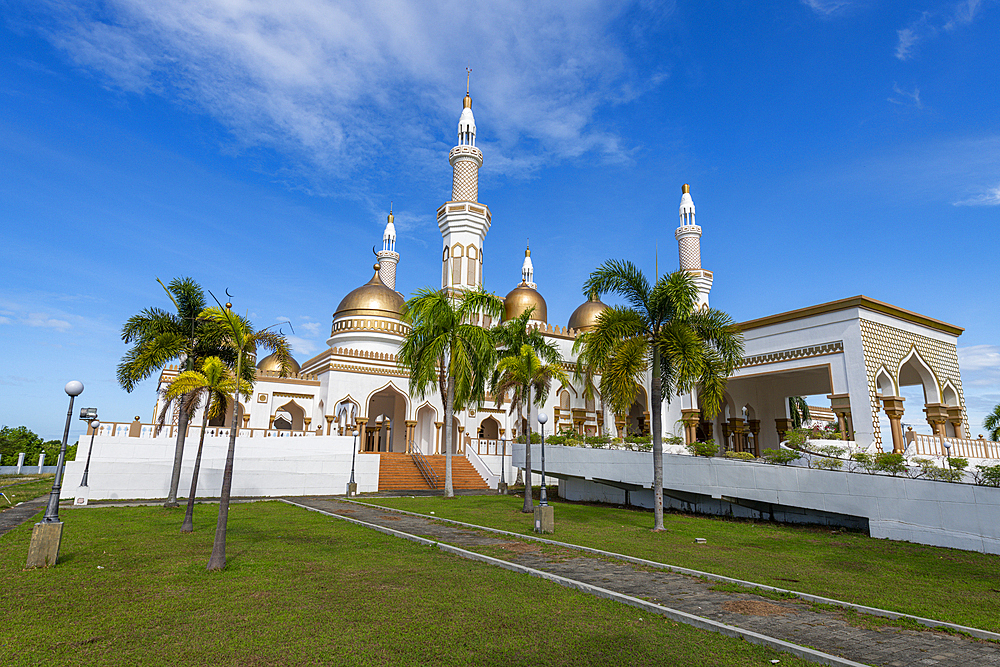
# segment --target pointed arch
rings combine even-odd
[[[434,423],[438,421],[438,410],[428,401],[426,401],[415,410],[415,417],[416,423],[413,434],[414,442],[414,447],[423,454],[430,455],[435,453],[435,449],[437,434],[437,429]]]
[[[950,379],[946,379],[942,387],[942,402],[948,406],[959,406],[960,404],[958,391]]]
[[[391,381],[368,394],[365,410],[368,420],[366,430],[366,440],[365,447],[367,451],[404,452],[406,435],[405,421],[408,413],[409,401],[406,394]],[[389,419],[389,425],[376,426],[379,416]]]
[[[280,407],[276,408],[275,412],[274,429],[287,430],[301,432],[304,428],[305,409],[301,406],[294,399],[288,401]]]
[[[898,396],[898,388],[894,379],[885,366],[881,366],[875,373],[874,382],[876,393],[882,396]]]
[[[480,437],[487,440],[499,440],[501,424],[493,415],[491,415],[481,422],[479,429],[482,435]]]
[[[925,404],[941,403],[941,393],[940,384],[930,366],[923,358],[914,345],[900,363],[897,372],[898,386],[922,385]]]

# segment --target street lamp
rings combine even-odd
[[[501,475],[498,487],[498,494],[506,494],[507,490],[507,485],[505,481],[506,453],[506,443],[505,439],[501,437],[502,450],[501,459]]]
[[[89,423],[91,430],[91,436],[87,459],[86,458],[85,468],[80,486],[83,487],[88,487],[88,483],[89,465],[91,458],[93,443],[96,432],[100,425],[100,421],[95,419]]]
[[[951,469],[950,452],[951,444],[946,441],[943,442],[946,452],[946,461],[947,459],[949,469]]]
[[[64,390],[70,398],[66,421],[60,451],[57,462],[55,476],[46,511],[42,523],[59,523],[58,507],[64,463],[75,397],[81,394],[85,388],[81,381],[71,381],[65,385]]]
[[[548,506],[547,497],[545,473],[545,451],[544,447],[545,441],[545,434],[544,427],[547,421],[547,416],[544,412],[539,412],[537,419],[540,425],[541,435],[541,483],[540,506]]]
[[[357,486],[355,480],[355,460],[357,448],[357,440],[359,432],[356,428],[353,432],[354,438],[352,452],[352,464],[350,480],[347,486],[347,497],[353,497],[356,493]]]

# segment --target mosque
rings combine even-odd
[[[915,439],[903,433],[904,417],[924,419],[939,437],[970,444],[957,351],[961,328],[862,295],[742,322],[746,348],[745,361],[729,381],[724,407],[713,420],[704,419],[695,393],[663,401],[663,430],[691,440],[712,438],[734,450],[760,454],[763,449],[776,447],[790,427],[788,396],[827,396],[831,415],[859,446],[901,452]],[[371,278],[342,298],[334,313],[326,349],[309,360],[292,363],[292,374],[280,378],[274,355],[259,360],[253,396],[236,405],[242,437],[347,436],[358,430],[357,455],[383,453],[438,455],[445,453],[443,406],[436,390],[421,398],[410,394],[407,376],[397,365],[397,351],[410,326],[400,317],[405,298],[394,289],[400,258],[391,211]],[[458,124],[457,141],[448,158],[453,170],[451,198],[437,209],[436,217],[441,234],[441,288],[456,292],[477,287],[482,282],[486,238],[491,225],[491,209],[478,201],[478,178],[485,159],[477,144],[472,99],[467,91]],[[628,415],[611,415],[599,395],[588,400],[576,384],[553,387],[543,410],[551,416],[550,432],[571,430],[584,435],[648,432],[650,422],[649,380],[647,376]],[[558,347],[571,370],[575,337],[592,327],[606,306],[596,295],[578,306],[566,323],[548,322],[546,302],[535,282],[530,249],[526,249],[519,283],[504,297],[505,320],[533,308],[530,322]],[[507,401],[498,406],[490,396],[484,405],[455,413],[451,452],[509,466],[503,453],[520,426]],[[689,186],[683,185],[676,231],[680,269],[691,275],[699,288],[699,306],[707,309],[714,273],[701,267],[701,235]],[[916,385],[922,389],[923,405],[905,406],[900,388]],[[178,375],[177,367],[167,367],[159,378],[160,389]],[[219,436],[232,419],[232,413],[212,426]],[[479,323],[486,328],[496,323],[485,317]],[[125,432],[112,426],[112,436]],[[191,425],[202,423],[198,414]]]

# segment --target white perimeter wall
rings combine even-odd
[[[724,459],[664,454],[664,489],[704,495],[716,499],[728,498],[868,518],[871,536],[990,553],[1000,553],[1000,488],[845,472],[781,466]],[[546,446],[546,474],[573,481],[564,485],[569,500],[621,502],[622,494],[613,484],[650,490],[652,483],[652,457],[651,453],[556,446]],[[514,445],[514,465],[524,466],[524,445]],[[540,445],[532,448],[532,469],[540,472]],[[652,496],[648,493],[634,493],[631,502],[641,505]]]
[[[350,477],[353,438],[344,436],[312,436],[281,438],[236,438],[232,496],[263,496],[344,494]],[[174,456],[175,440],[170,438],[95,437],[88,478],[91,499],[120,499],[165,498],[168,492]],[[198,497],[219,497],[222,479],[229,438],[206,437],[199,477]],[[354,475],[360,492],[378,491],[379,456],[357,454]],[[81,437],[76,461],[67,462],[61,498],[74,498],[82,478],[89,439]],[[198,437],[188,437],[185,443],[183,465],[178,496],[187,498],[198,442]]]

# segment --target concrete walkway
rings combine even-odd
[[[1000,665],[1000,643],[932,630],[912,630],[889,626],[871,630],[849,625],[843,612],[820,610],[804,599],[772,600],[755,595],[711,590],[714,582],[605,556],[599,557],[567,544],[552,545],[502,534],[479,527],[466,527],[416,515],[377,508],[360,503],[333,499],[295,498],[287,502],[419,540],[423,538],[454,547],[453,553],[475,558],[473,552],[501,559],[495,563],[549,578],[561,584],[645,608],[689,624],[771,645],[822,664],[890,666],[927,666],[958,667]]]

